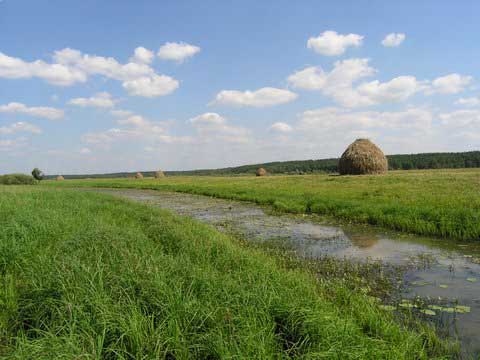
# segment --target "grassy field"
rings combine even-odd
[[[72,180],[61,182],[45,182],[52,186],[83,186],[139,188],[175,191],[214,196],[222,198],[253,201],[260,204],[270,205],[279,210],[296,213],[313,213],[332,216],[348,221],[376,225],[396,230],[420,234],[467,240],[478,240],[480,236],[480,169],[456,170],[396,171],[384,176],[338,176],[324,175],[253,177],[169,177],[161,180],[149,179],[138,180],[121,179]]]
[[[301,268],[289,267],[273,255],[244,245],[206,225],[154,208],[105,195],[31,186],[0,186],[0,357],[24,359],[84,358],[127,359],[200,359],[337,358],[418,359],[440,357],[446,354],[446,349],[428,329],[405,330],[362,291],[351,291],[344,282],[333,278],[321,279]],[[273,181],[290,181],[290,179],[260,179],[258,184]],[[176,179],[177,186],[190,186],[186,179]],[[254,180],[245,179],[246,185]]]

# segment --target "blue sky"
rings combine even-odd
[[[319,158],[339,156],[344,148],[357,137],[369,137],[388,153],[479,150],[480,146],[480,91],[478,87],[480,50],[478,43],[480,5],[478,1],[447,2],[429,1],[331,1],[118,1],[2,0],[0,6],[0,173],[27,172],[38,166],[46,172],[63,174],[164,169],[168,170],[219,167],[267,161]]]

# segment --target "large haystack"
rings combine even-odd
[[[56,177],[56,181],[63,181],[64,179],[65,178],[61,175],[59,175]]]
[[[388,169],[388,162],[383,152],[373,143],[367,139],[358,139],[349,146],[342,155],[340,159],[338,169],[340,174],[344,175],[347,174],[353,175],[370,174],[379,174],[386,173]]]
[[[256,171],[256,176],[265,176],[267,175],[267,171],[263,168],[258,168]]]
[[[163,171],[159,170],[154,173],[154,178],[158,179],[163,178],[165,177],[165,173]]]
[[[135,176],[135,179],[143,179],[143,174],[139,172],[137,172]]]

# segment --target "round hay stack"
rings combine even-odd
[[[343,175],[382,174],[387,172],[388,168],[388,162],[384,154],[379,147],[378,147],[368,139],[358,139],[351,143],[342,155],[340,159],[338,169],[340,174]]]
[[[261,176],[265,176],[267,175],[267,171],[263,168],[258,168],[256,171],[256,176],[260,177]]]
[[[166,176],[164,172],[160,170],[156,171],[154,174],[154,178],[158,179],[163,178]]]
[[[135,176],[135,179],[143,179],[143,174],[139,172],[137,172]]]
[[[63,181],[64,179],[65,178],[61,175],[59,175],[56,177],[56,181]]]

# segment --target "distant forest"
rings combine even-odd
[[[217,169],[209,169],[185,171],[166,171],[167,176],[193,175],[200,176],[217,176],[240,175],[254,174],[259,167],[263,167],[271,174],[301,174],[324,173],[332,173],[337,172],[338,158],[332,158],[330,159],[289,161],[264,163]],[[402,155],[387,155],[390,170],[396,170],[429,169],[452,168],[471,168],[480,167],[480,151],[471,151],[473,152],[450,153],[429,153]],[[121,172],[119,173],[84,175],[63,175],[67,179],[94,178],[109,178],[128,177],[132,176],[137,172]],[[143,176],[153,176],[154,171],[142,171]],[[48,178],[55,177],[53,175]]]

